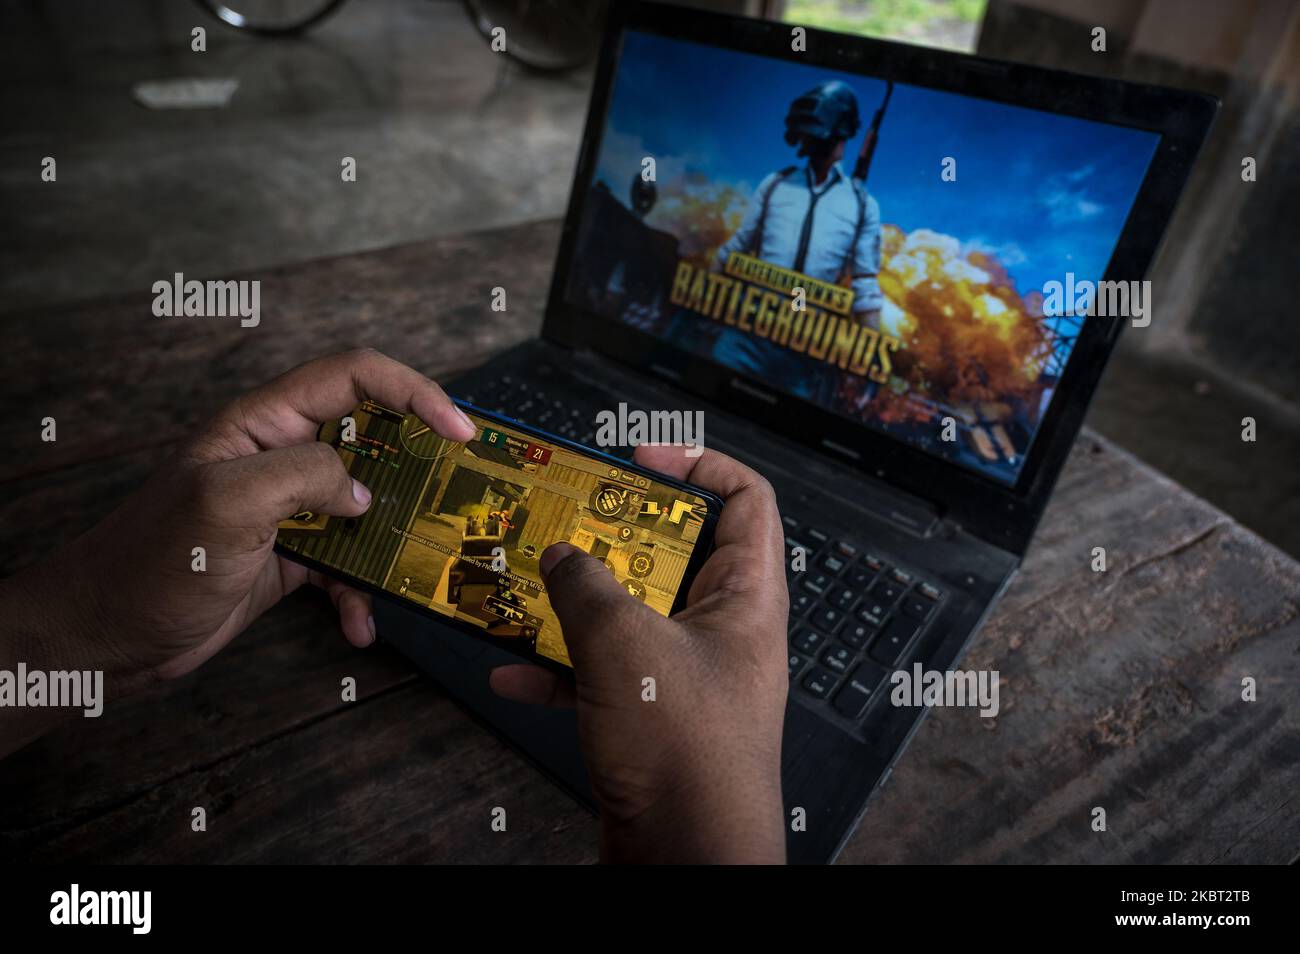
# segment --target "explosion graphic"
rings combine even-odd
[[[689,173],[675,181],[664,185],[661,199],[647,220],[650,224],[679,238],[679,255],[698,266],[707,268],[717,251],[741,226],[748,202],[747,193],[733,186],[712,183],[700,174]]]
[[[1058,340],[1043,320],[1040,292],[1021,297],[1006,269],[989,253],[963,250],[958,239],[923,228],[906,235],[894,225],[882,227],[882,263],[879,281],[886,300],[882,315],[882,329],[903,342],[895,357],[894,380],[871,401],[871,413],[886,423],[924,422],[946,414],[981,432],[971,434],[980,455],[994,459],[999,455],[987,441],[995,441],[1005,457],[1014,457],[1016,452],[1000,423],[1017,416],[1032,430],[1043,398],[1056,366]]]
[[[888,386],[864,389],[860,379],[845,380],[839,398],[845,411],[912,434],[915,439],[931,440],[934,422],[950,415],[957,421],[961,440],[987,462],[1015,461],[1027,446],[1077,332],[1043,316],[1041,292],[1020,293],[1006,268],[993,253],[964,246],[960,239],[924,228],[907,233],[892,225],[883,225],[880,285],[885,297],[880,330],[900,340]],[[678,239],[677,255],[700,267],[709,267],[718,248],[739,229],[748,201],[747,192],[690,173],[663,187],[662,197],[646,222]]]

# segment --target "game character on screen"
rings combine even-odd
[[[767,176],[757,188],[740,228],[719,248],[714,266],[721,270],[732,253],[741,252],[828,283],[850,282],[854,292],[853,314],[860,322],[879,331],[883,297],[878,281],[881,258],[880,209],[862,181],[846,175],[840,164],[847,143],[861,127],[857,98],[850,86],[835,79],[820,84],[793,101],[786,116],[784,138],[807,163],[788,166]],[[804,359],[768,341],[728,329],[720,335],[714,349],[718,360],[763,379],[783,381],[810,391],[805,396],[828,404],[840,376],[828,368],[809,381]]]

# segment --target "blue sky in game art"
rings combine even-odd
[[[1156,134],[896,83],[869,174],[868,189],[880,205],[882,221],[907,231],[929,228],[994,253],[1012,275],[1022,295],[1073,270],[1077,280],[1101,279],[1160,138]],[[658,182],[665,184],[684,172],[741,187],[747,196],[771,171],[802,162],[783,139],[785,113],[794,98],[827,79],[842,79],[856,91],[863,125],[846,147],[845,172],[850,173],[865,131],[886,90],[884,82],[828,69],[631,32],[627,33],[595,174],[624,202],[643,155],[656,156]],[[957,180],[940,180],[941,160],[950,156],[957,160]]]

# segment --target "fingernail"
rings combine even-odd
[[[539,569],[543,576],[547,576],[554,566],[575,552],[577,548],[566,542],[558,542],[548,547],[543,553],[539,561]]]
[[[372,498],[371,493],[366,486],[354,478],[352,481],[352,491],[355,501],[363,506],[368,506]]]
[[[462,410],[457,406],[453,405],[453,408],[461,421],[470,429],[474,429],[474,424]]]
[[[369,616],[367,622],[368,629],[370,636],[371,642],[374,642],[376,638],[376,630],[375,621],[373,616]]]

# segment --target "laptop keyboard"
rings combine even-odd
[[[788,668],[792,691],[803,700],[822,704],[833,718],[858,723],[878,697],[887,695],[889,673],[908,664],[924,630],[938,617],[946,592],[894,560],[855,541],[834,536],[783,511],[787,552],[787,580],[790,604]],[[803,553],[803,563],[797,565],[793,556]]]
[[[486,387],[459,396],[464,400],[490,411],[513,418],[570,440],[590,446],[594,442],[596,409],[587,407],[572,395],[550,393],[535,384],[518,380],[509,375],[504,375]],[[605,452],[630,460],[632,449],[614,448]]]
[[[947,593],[921,574],[860,541],[833,534],[781,506],[786,540],[787,584],[789,588],[788,667],[792,697],[831,721],[859,735],[875,700],[888,696],[890,672],[910,665],[925,630],[938,618]],[[594,442],[596,408],[579,394],[545,389],[505,374],[492,383],[459,395],[471,403],[588,446]],[[632,448],[608,449],[611,455],[630,460]],[[803,553],[803,564],[795,564],[798,552]]]

